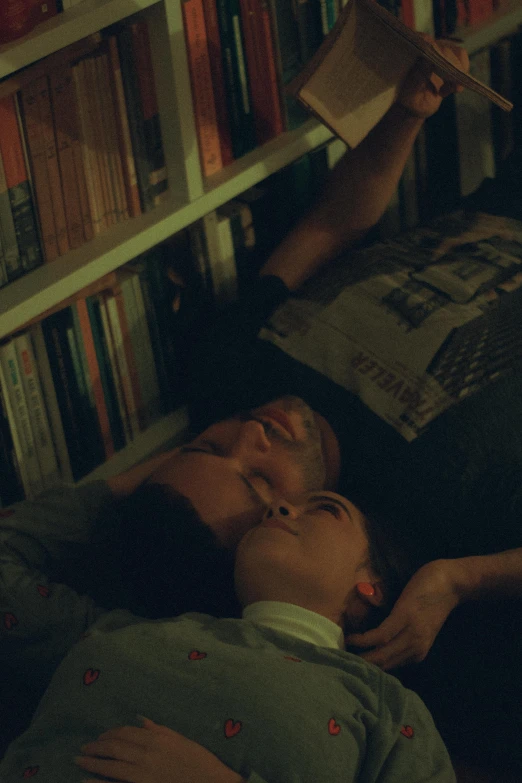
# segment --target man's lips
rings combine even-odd
[[[279,528],[295,536],[299,534],[287,525],[280,519],[271,518],[263,521],[262,526],[265,527],[272,527]]]
[[[263,408],[258,415],[272,420],[283,428],[290,436],[294,440],[296,439],[295,432],[290,418],[282,409],[276,408]]]

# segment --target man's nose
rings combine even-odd
[[[234,457],[238,457],[253,451],[264,454],[270,451],[271,443],[266,434],[262,423],[255,420],[242,421],[240,429],[235,441],[230,450],[230,456]]]
[[[297,508],[285,500],[281,499],[275,499],[270,505],[265,514],[265,519],[276,518],[280,518],[284,520],[285,518],[294,520],[298,518],[299,514],[298,508]]]

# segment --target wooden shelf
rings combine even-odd
[[[49,264],[44,264],[28,274],[0,289],[0,339],[19,329],[25,323],[110,272],[181,230],[211,211],[332,137],[331,132],[313,119],[298,130],[286,133],[234,163],[207,181],[205,194],[194,201],[181,203],[176,197],[150,212],[120,224],[75,250],[68,253]]]

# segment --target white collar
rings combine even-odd
[[[344,650],[345,646],[344,635],[341,628],[331,620],[317,613],[296,605],[284,602],[270,601],[259,601],[245,607],[243,611],[243,618],[257,624],[264,625],[276,631],[294,636],[302,640],[318,646]]]

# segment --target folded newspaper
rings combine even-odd
[[[278,309],[259,336],[277,345],[288,354],[356,394],[371,409],[409,441],[415,439],[438,414],[510,370],[514,361],[522,358],[522,222],[509,218],[459,211],[390,240],[376,244],[342,258],[307,283]]]

